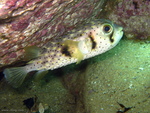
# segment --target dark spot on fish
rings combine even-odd
[[[61,51],[61,53],[65,55],[66,56],[71,57],[71,53],[68,51],[69,47],[68,46],[64,46]]]
[[[112,32],[109,38],[111,43],[115,42],[114,41],[113,36],[113,32]]]
[[[93,36],[91,35],[91,31],[89,37],[92,43],[92,49],[95,49],[96,45],[96,41],[95,43]]]
[[[44,61],[40,64],[45,64],[47,62],[45,61]]]

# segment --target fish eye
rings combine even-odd
[[[107,24],[108,25],[104,25],[103,27],[103,31],[106,33],[110,33],[112,31],[112,27],[111,26]]]

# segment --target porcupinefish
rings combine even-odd
[[[35,47],[36,46],[27,47],[25,48],[26,56],[31,59],[26,66],[21,67],[17,67],[7,68],[3,72],[7,81],[15,88],[19,87],[23,82],[28,73],[32,71],[37,71],[38,74],[47,72],[47,70],[54,70],[54,69],[62,67],[72,63],[78,63],[83,60],[103,53],[107,51],[116,46],[122,37],[123,35],[123,28],[120,26],[115,24],[109,20],[103,19],[98,19],[88,23],[84,26],[80,27],[79,29],[68,32],[65,36],[58,38],[54,39],[50,42],[49,42],[41,48]]]

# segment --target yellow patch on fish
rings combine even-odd
[[[84,55],[81,51],[80,52],[78,45],[79,47],[79,42],[78,41],[66,40],[62,43],[62,44],[65,50],[66,47],[66,50],[64,52],[65,56],[67,54],[65,54],[66,52],[69,57],[73,57],[77,59],[77,65],[82,59],[83,61]]]

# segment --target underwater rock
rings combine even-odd
[[[43,0],[0,0],[0,50],[1,48],[0,55],[0,67],[2,67],[13,63],[16,62],[22,58],[24,51],[25,50],[23,50],[25,46],[37,45],[40,47],[53,38],[56,38],[68,31],[74,28],[78,25],[89,21],[100,13],[103,6],[106,1],[107,0]]]
[[[124,30],[127,36],[127,38],[133,38],[135,37],[136,39],[145,40],[150,38],[150,31],[149,33],[150,25],[150,0],[116,0],[116,2],[111,2],[113,1],[108,2],[107,7],[106,5],[105,10],[107,13],[108,18],[113,21],[119,24],[123,27],[124,27]],[[115,5],[115,10],[114,8]]]

